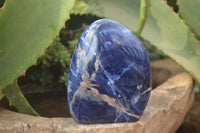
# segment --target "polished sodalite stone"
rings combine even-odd
[[[111,19],[100,19],[91,24],[83,33],[76,47],[72,58],[68,80],[67,88],[68,96],[68,104],[72,116],[78,123],[104,123],[127,122],[131,122],[139,120],[147,104],[151,90],[151,76],[150,65],[148,57],[144,47],[140,40],[131,31],[121,24]]]

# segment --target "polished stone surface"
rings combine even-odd
[[[83,33],[74,52],[71,63],[70,70],[68,77],[67,91],[68,93],[68,103],[71,114],[76,121],[80,123],[106,123],[127,122],[131,122],[139,120],[145,108],[149,98],[151,90],[151,73],[149,61],[146,51],[141,42],[131,31],[121,24],[110,19],[101,19],[91,24]]]

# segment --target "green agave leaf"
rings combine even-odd
[[[139,21],[140,9],[140,1],[138,0],[83,0],[84,2],[88,4],[88,8],[86,12],[88,14],[92,14],[101,17],[105,17],[113,19],[118,21],[131,29],[132,29],[135,31],[137,30],[137,26]]]
[[[77,15],[78,14],[82,15],[83,14],[87,11],[88,7],[88,6],[85,2],[78,0],[76,0],[75,3],[75,4],[72,10],[71,9],[71,14]]]
[[[39,115],[30,105],[22,93],[15,79],[14,83],[6,87],[6,89],[3,89],[2,93],[9,99],[9,104],[16,107],[17,110],[21,113],[29,114],[31,115],[35,115],[39,116]]]
[[[43,53],[45,49],[51,42],[53,38],[57,35],[59,31],[63,26],[66,20],[68,19],[70,11],[74,4],[74,0],[14,0],[8,0],[5,4],[1,10],[0,15],[0,76],[0,90],[9,84],[18,76],[22,73],[30,66],[35,63],[37,58]]]
[[[149,19],[148,19],[143,32],[142,35],[145,39],[149,40],[153,45],[160,49],[166,54],[170,56],[173,60],[187,71],[199,82],[200,82],[200,73],[199,69],[200,63],[200,46],[197,40],[192,36],[190,31],[186,25],[180,19],[178,15],[179,14],[174,13],[168,6],[165,1],[163,1],[151,0],[152,6],[150,9],[150,15]]]
[[[200,46],[197,41],[191,34],[191,33],[185,24],[182,22],[177,14],[173,12],[171,8],[167,5],[166,1],[160,0],[151,0],[150,16],[148,18],[146,24],[142,33],[142,37],[150,42],[159,49],[163,51],[165,54],[170,56],[175,62],[181,66],[187,71],[200,83],[200,73],[199,69],[200,63]],[[140,0],[122,0],[124,1],[118,0],[100,0],[102,1],[94,0],[84,0],[89,6],[89,7],[86,13],[88,13],[103,17],[111,18],[120,22],[128,27],[134,31],[136,31],[138,23],[139,18],[140,4]]]
[[[151,5],[150,0],[141,0],[140,7],[140,12],[139,23],[138,28],[136,32],[136,35],[139,37],[143,29],[146,22],[147,18],[149,15],[149,10]]]
[[[200,40],[200,0],[178,0],[179,12],[181,16],[185,21],[188,26],[190,27],[191,31],[195,33],[197,38]]]

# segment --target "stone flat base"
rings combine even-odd
[[[52,133],[50,132],[77,133],[111,133],[156,133],[172,133],[176,131],[182,122],[186,114],[192,105],[194,99],[193,84],[192,78],[186,73],[181,73],[168,80],[168,81],[154,89],[151,94],[150,99],[144,113],[142,117],[138,122],[134,123],[128,123],[106,124],[99,124],[85,125],[76,123],[72,118],[52,118],[38,117],[21,114],[6,110],[0,107],[0,133],[19,132],[25,132],[29,133],[34,132],[45,132]]]

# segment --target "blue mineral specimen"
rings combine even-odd
[[[136,35],[123,25],[111,19],[100,19],[91,24],[82,34],[74,52],[71,63],[70,70],[68,77],[67,91],[69,108],[72,116],[77,122],[90,124],[95,123],[106,123],[129,122],[133,122],[139,120],[147,104],[151,90],[151,73],[149,60],[145,49],[143,45]]]

